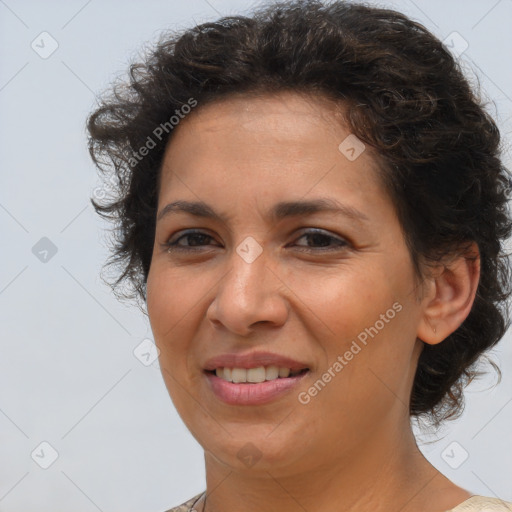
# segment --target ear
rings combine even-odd
[[[423,308],[423,313],[416,336],[427,344],[437,344],[444,340],[460,326],[468,316],[474,301],[480,277],[480,256],[477,244],[473,241],[462,255],[446,259],[435,268],[425,283],[426,292],[422,300]]]

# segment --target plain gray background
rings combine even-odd
[[[161,511],[186,500],[205,488],[203,451],[181,423],[166,390],[156,361],[146,366],[139,358],[152,334],[148,323],[138,310],[119,303],[99,278],[101,267],[108,255],[103,224],[93,211],[89,198],[100,182],[87,153],[84,123],[96,97],[145,45],[155,40],[163,29],[179,29],[224,15],[242,13],[258,3],[239,0],[137,1],[89,0],[58,1],[0,0],[0,144],[1,154],[0,221],[2,240],[0,275],[1,340],[0,375],[0,512],[28,512]],[[512,500],[512,342],[510,332],[491,354],[503,371],[503,381],[494,388],[495,374],[468,387],[466,409],[460,421],[447,423],[434,439],[417,431],[425,456],[444,474],[473,493]],[[398,9],[424,24],[441,39],[447,38],[473,82],[478,81],[503,134],[506,163],[510,167],[512,112],[512,0],[399,0],[377,4]],[[58,48],[50,55],[43,55],[58,44]]]

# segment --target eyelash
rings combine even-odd
[[[323,248],[319,249],[301,247],[298,251],[307,252],[316,252],[319,250],[325,252],[335,251],[343,248],[349,245],[349,243],[343,239],[330,235],[324,233],[320,230],[312,229],[303,233],[298,239],[308,236],[318,236],[336,241],[338,243],[336,247],[327,249]],[[213,239],[213,237],[201,231],[187,231],[172,243],[170,238],[166,243],[162,244],[165,249],[169,252],[179,251],[184,252],[197,252],[201,246],[195,246],[198,248],[177,245],[181,239],[196,235]]]

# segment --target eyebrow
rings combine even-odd
[[[332,198],[320,198],[312,200],[288,201],[276,203],[267,215],[274,223],[288,217],[311,215],[317,213],[328,213],[345,216],[354,220],[365,221],[369,221],[369,218],[362,212],[350,206],[342,204]],[[157,221],[171,214],[186,213],[197,217],[213,219],[225,223],[227,218],[216,212],[211,206],[201,201],[191,201],[179,200],[168,204],[160,210],[157,216]]]

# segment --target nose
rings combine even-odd
[[[229,269],[225,272],[218,285],[214,298],[207,311],[207,317],[216,328],[224,328],[240,336],[249,336],[254,330],[256,325],[265,325],[274,329],[285,324],[288,314],[288,302],[286,298],[287,287],[274,268],[265,250],[252,262],[243,258],[235,249],[229,261]]]

